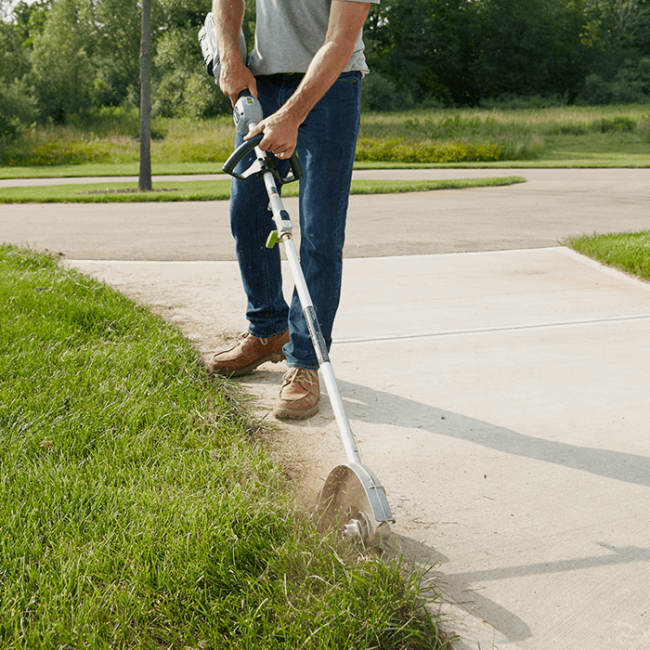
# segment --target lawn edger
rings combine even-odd
[[[269,200],[269,209],[276,228],[268,237],[267,247],[271,248],[280,243],[284,249],[318,361],[320,374],[325,385],[348,461],[337,466],[330,472],[320,493],[316,510],[316,521],[321,531],[338,528],[345,538],[361,542],[367,546],[377,546],[390,535],[390,525],[394,520],[383,487],[372,470],[363,463],[345,411],[325,342],[300,263],[293,237],[292,221],[282,202],[279,187],[289,182],[298,181],[302,176],[302,169],[296,152],[289,159],[290,171],[288,177],[281,178],[275,164],[259,146],[264,134],[259,134],[239,146],[230,156],[223,166],[224,172],[242,181],[255,177],[261,178],[264,182]],[[247,135],[264,117],[260,102],[244,90],[236,103],[233,114],[236,130]],[[209,72],[219,81],[215,63],[208,66],[208,60],[218,61],[216,34],[210,13],[204,27],[206,34],[198,36],[204,50],[204,59]],[[236,166],[253,151],[256,158],[245,172],[236,172]]]

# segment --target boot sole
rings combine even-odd
[[[296,419],[294,420],[308,419],[316,415],[319,409],[319,403],[317,403],[308,409],[300,410],[296,410],[275,408],[273,412],[274,417],[278,419]]]

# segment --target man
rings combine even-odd
[[[291,155],[297,150],[303,171],[300,189],[301,264],[328,350],[331,344],[331,333],[340,298],[344,233],[354,156],[359,127],[361,78],[367,71],[361,34],[371,3],[354,0],[257,0],[256,38],[248,69],[242,60],[238,43],[244,12],[244,0],[213,0],[213,13],[218,37],[221,68],[219,87],[234,105],[243,89],[259,99],[266,117],[244,139],[263,133],[259,148],[270,153],[282,177],[287,175]],[[318,362],[295,290],[290,307],[283,300],[279,248],[267,249],[264,244],[274,225],[267,209],[268,199],[262,179],[254,178],[244,181],[232,180],[230,220],[246,296],[249,331],[231,350],[215,354],[208,362],[210,371],[227,376],[242,376],[265,362],[286,359],[288,367],[274,411],[276,418],[309,418],[317,412],[319,399]],[[242,161],[241,171],[251,165],[251,159]],[[238,133],[237,147],[243,142]]]

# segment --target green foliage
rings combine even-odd
[[[153,111],[156,116],[165,118],[184,117],[195,119],[210,118],[221,114],[228,113],[232,110],[229,100],[221,93],[216,85],[205,74],[204,70],[187,74],[179,70],[166,75],[156,87],[153,96]]]
[[[629,132],[634,131],[637,127],[637,122],[635,119],[628,116],[616,116],[612,118],[603,118],[594,122],[593,125],[595,129],[603,133],[616,132]]]
[[[0,146],[4,143],[14,140],[25,132],[26,126],[31,124],[36,120],[38,111],[36,103],[27,90],[27,83],[25,79],[15,79],[5,85],[0,86]]]
[[[29,62],[27,50],[23,46],[21,39],[21,32],[17,25],[0,20],[0,83],[4,85],[25,76],[29,70]]]
[[[643,0],[595,0],[586,4],[585,9],[585,31],[584,38],[594,44],[600,49],[614,56],[637,49],[650,55],[650,18],[647,2]]]
[[[65,123],[69,115],[87,112],[92,108],[92,91],[94,75],[94,68],[88,46],[91,41],[88,26],[82,19],[79,0],[57,0],[49,11],[43,32],[35,34],[32,58],[32,80],[42,119],[50,118],[57,123]]]
[[[397,0],[388,4],[374,5],[364,35],[370,67],[395,85],[399,91],[399,107],[403,109],[413,103],[418,104],[429,97],[447,104],[466,96],[470,91],[462,61],[469,41],[465,37],[472,8],[463,1],[445,2],[438,0]]]
[[[27,50],[23,46],[21,40],[21,32],[18,26],[0,20],[0,143],[14,139],[24,131],[25,127],[34,122],[37,116],[37,104],[30,95],[26,77],[29,70],[29,62]]]
[[[231,112],[231,105],[205,71],[197,38],[198,32],[203,23],[208,10],[202,0],[160,0],[162,12],[162,19],[165,29],[156,39],[156,53],[153,60],[157,80],[152,89],[152,106],[154,115],[161,117],[187,117],[195,119],[213,117]]]
[[[397,88],[396,84],[391,80],[380,73],[376,72],[371,74],[363,80],[362,87],[362,98],[361,103],[363,111],[390,111],[403,109],[402,103],[402,94]]]
[[[479,15],[480,32],[478,36],[477,55],[470,65],[479,96],[483,98],[498,97],[506,93],[528,96],[564,95],[572,90],[583,77],[588,59],[588,52],[581,40],[583,17],[580,3],[565,0],[555,3],[548,3],[541,0],[526,2],[515,0],[482,0]]]
[[[81,18],[87,23],[91,41],[87,44],[86,49],[92,57],[94,72],[92,88],[93,107],[106,106],[118,106],[128,101],[137,103],[139,96],[139,61],[141,30],[141,12],[138,4],[134,4],[131,0],[102,0],[96,3],[85,0],[80,5]]]
[[[26,125],[26,118],[63,124],[85,118],[102,106],[137,106],[139,102],[139,59],[141,20],[139,7],[130,0],[43,0],[30,5],[20,3],[15,13],[14,22],[0,25],[0,78],[4,94],[16,95],[6,90],[15,80],[25,77],[29,82],[17,87],[27,98],[10,114],[5,110],[0,128],[7,135],[19,135],[16,124]],[[203,69],[197,35],[208,9],[201,0],[158,0],[153,2],[152,91],[155,114],[162,116],[208,117],[230,111],[230,106]],[[35,106],[36,115],[26,109]]]
[[[647,103],[650,99],[650,58],[643,58],[637,63],[628,61],[626,65],[617,71],[613,78],[609,81],[598,74],[591,74],[586,78],[584,87],[579,97],[580,102],[590,105],[598,105],[636,103]]]
[[[405,96],[414,98],[417,103],[430,96],[447,104],[465,105],[474,104],[509,93],[521,96],[566,96],[573,100],[588,70],[593,47],[583,41],[585,16],[583,3],[579,0],[562,0],[552,3],[541,0],[479,0],[475,2],[431,0],[397,0],[373,9],[367,31],[369,63],[395,83]]]

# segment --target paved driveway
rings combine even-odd
[[[357,172],[356,178],[467,178],[479,176],[521,175],[527,179],[526,183],[506,187],[451,190],[403,195],[351,196],[345,255],[349,257],[364,257],[527,248],[553,246],[567,236],[584,233],[633,230],[650,227],[650,169],[557,170],[553,169],[507,170],[393,170]],[[230,235],[227,202],[201,202],[197,203],[0,205],[0,240],[51,249],[76,259],[183,261],[190,260],[233,260],[234,253]],[[286,205],[292,215],[297,215],[297,200],[288,200]]]

